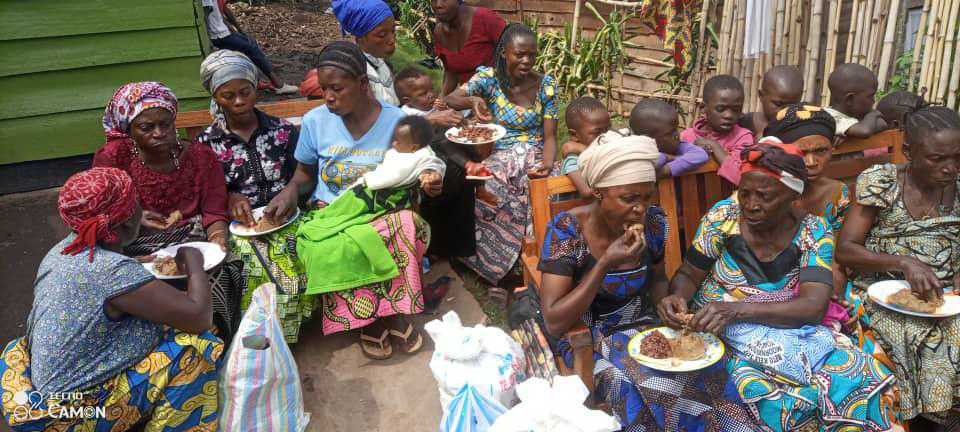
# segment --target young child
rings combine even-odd
[[[428,183],[435,181],[439,184],[445,172],[446,165],[436,155],[431,148],[430,144],[433,138],[433,126],[422,116],[408,116],[398,121],[394,134],[391,149],[387,151],[382,162],[372,171],[365,173],[358,182],[372,190],[378,190],[405,187],[417,182]],[[425,192],[430,196],[437,196],[441,190],[432,189]]]
[[[834,117],[836,124],[836,134],[843,137],[862,138],[868,138],[876,133],[887,129],[887,125],[879,111],[874,110],[874,100],[878,86],[877,78],[872,71],[864,66],[857,64],[848,63],[839,66],[829,75],[828,84],[831,93],[830,100],[830,106],[824,109]]]
[[[798,67],[782,65],[773,67],[764,74],[758,93],[762,111],[747,113],[740,118],[739,125],[751,131],[755,138],[763,136],[763,132],[769,123],[775,121],[777,112],[787,105],[801,103],[804,86],[803,76]]]
[[[891,93],[882,98],[877,104],[876,108],[880,113],[884,121],[887,125],[888,129],[903,129],[904,123],[904,117],[907,113],[912,112],[927,105],[923,97],[907,91],[900,90]]]
[[[395,77],[394,82],[395,89],[401,105],[401,109],[409,115],[424,116],[433,112],[436,110],[437,97],[431,77],[421,70],[414,67],[409,67],[399,72]]]
[[[632,110],[629,123],[631,131],[634,135],[643,135],[653,138],[656,142],[661,155],[656,165],[658,172],[658,178],[677,177],[691,171],[695,170],[707,162],[709,158],[705,151],[688,141],[682,140],[679,134],[679,114],[674,106],[660,99],[646,98],[639,101]]]
[[[575,185],[580,198],[589,199],[593,196],[591,190],[586,184],[578,169],[578,163],[579,155],[599,137],[611,129],[611,119],[606,107],[602,102],[593,97],[585,96],[574,99],[568,104],[565,114],[565,122],[570,134],[570,140],[562,146],[564,158],[561,164],[561,173],[567,175]]]
[[[744,98],[744,89],[739,80],[731,75],[719,75],[711,78],[705,83],[703,91],[703,106],[704,116],[694,122],[693,126],[683,131],[681,140],[693,143],[707,152],[719,164],[718,175],[738,186],[740,177],[740,152],[754,143],[753,133],[737,124],[741,117]]]

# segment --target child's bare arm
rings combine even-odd
[[[586,146],[581,143],[575,139],[571,139],[564,143],[561,149],[564,155],[565,156],[573,154],[579,154],[586,150]]]
[[[574,171],[567,174],[567,175],[575,186],[579,195],[581,199],[587,199],[592,200],[593,196],[592,189],[588,187],[585,181],[579,171]]]
[[[881,113],[878,111],[872,111],[866,115],[863,119],[854,125],[847,129],[844,135],[849,138],[859,138],[863,139],[868,138],[888,128],[887,124],[883,119]]]

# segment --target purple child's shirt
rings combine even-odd
[[[681,141],[679,145],[679,153],[675,155],[675,159],[667,163],[667,157],[662,153],[657,161],[656,166],[658,170],[665,164],[670,167],[671,176],[676,177],[681,176],[697,169],[706,163],[710,158],[703,149],[687,141]]]

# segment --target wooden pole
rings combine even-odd
[[[704,80],[704,74],[703,65],[709,55],[709,44],[705,43],[705,38],[710,6],[710,0],[704,0],[699,22],[698,53],[695,66],[698,73],[694,79],[694,83],[691,86],[690,98],[695,98],[699,93],[700,88]],[[693,118],[696,119],[699,111],[699,105],[694,104],[693,111]]]
[[[933,0],[925,0],[923,9],[922,10],[914,46],[913,55],[913,59],[911,65],[909,78],[911,85],[917,84],[916,91],[919,92],[920,90],[917,77],[920,67],[921,54],[924,50],[922,45],[924,40],[925,30],[928,25],[929,27],[928,18],[930,9]]]
[[[835,66],[837,51],[837,45],[839,37],[839,19],[843,0],[830,0],[830,8],[828,25],[827,46],[824,56],[825,60],[823,68],[823,78],[821,86],[821,104],[825,106],[829,96],[829,90],[827,84],[827,78]]]
[[[853,63],[862,63],[863,41],[868,30],[866,25],[869,19],[872,14],[873,0],[865,0],[858,10],[858,15],[856,18],[857,31],[854,42],[854,50],[851,61]]]
[[[795,11],[794,3],[799,0],[787,0],[786,2],[784,23],[783,32],[783,40],[785,41],[784,52],[783,52],[780,60],[782,65],[790,64],[791,53],[795,44],[793,33],[794,10]]]
[[[960,90],[960,53],[957,52],[958,48],[958,29],[957,20],[960,20],[960,1],[956,1],[951,14],[948,18],[953,28],[948,31],[950,38],[945,53],[954,56],[952,69],[947,67],[950,62],[949,56],[944,59],[944,67],[951,75],[946,91],[946,96],[947,106],[956,109],[958,108],[956,104],[958,96],[958,90]],[[941,72],[941,79],[946,79],[946,73]]]
[[[897,23],[899,18],[899,12],[900,4],[905,0],[892,0],[890,12],[887,16],[886,26],[883,41],[883,46],[880,57],[880,61],[878,71],[878,83],[881,88],[886,88],[887,79],[890,73],[891,65],[891,61],[893,53],[896,34]]]
[[[732,55],[729,51],[731,45],[730,42],[731,27],[733,23],[733,6],[736,0],[724,0],[721,19],[720,32],[720,42],[718,52],[718,72],[721,74],[726,74],[729,72],[728,61]]]
[[[952,71],[953,71],[949,89],[948,106],[956,109],[960,108],[957,106],[958,94],[960,91],[960,53],[954,52],[954,55]],[[960,16],[955,15],[952,19],[955,20],[960,19]]]
[[[811,101],[816,97],[817,90],[816,83],[817,72],[820,59],[821,31],[822,27],[821,23],[823,12],[823,6],[824,0],[813,0],[813,4],[810,23],[809,34],[807,45],[807,79],[805,82],[805,95],[804,100]]]
[[[572,25],[571,30],[571,37],[568,49],[572,51],[576,48],[579,34],[579,24],[581,13],[581,4],[583,0],[574,0],[574,9]]]
[[[794,6],[793,21],[791,31],[791,51],[790,64],[803,68],[800,63],[801,41],[803,40],[802,25],[804,15],[803,10],[803,0],[794,0]]]
[[[870,23],[870,30],[868,33],[868,43],[866,60],[865,65],[872,70],[877,71],[876,66],[878,55],[879,44],[883,37],[883,31],[881,27],[884,21],[889,0],[876,0]]]
[[[853,0],[850,18],[850,22],[845,49],[844,63],[850,63],[853,58],[855,37],[856,33],[856,22],[860,6],[863,0]]]
[[[773,58],[773,63],[778,64],[783,64],[783,60],[784,52],[788,44],[787,38],[784,35],[786,9],[786,4],[787,0],[777,0],[774,23],[774,34],[777,36],[773,38],[776,42]]]
[[[734,49],[732,52],[735,57],[731,74],[743,79],[744,75],[743,67],[744,61],[743,54],[745,26],[745,17],[746,7],[745,0],[737,0],[737,16],[736,20],[737,24],[734,45]]]
[[[931,61],[935,51],[935,39],[938,29],[939,20],[937,16],[939,13],[942,0],[933,0],[928,17],[928,25],[924,41],[924,51],[921,64],[920,73],[920,88],[929,88],[928,76],[932,65]]]
[[[936,91],[943,101],[948,101],[949,91],[948,85],[951,72],[949,67],[951,64],[951,56],[956,56],[955,47],[957,36],[957,18],[960,13],[960,0],[952,0],[950,9],[944,9],[950,11],[945,17],[947,21],[944,46],[938,59],[939,69],[939,76],[937,80]],[[960,73],[960,71],[953,70],[953,74]]]

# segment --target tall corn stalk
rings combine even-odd
[[[397,21],[399,25],[398,30],[401,34],[411,40],[415,41],[422,52],[427,55],[433,56],[433,31],[435,24],[430,0],[394,0],[395,9],[398,13]]]

